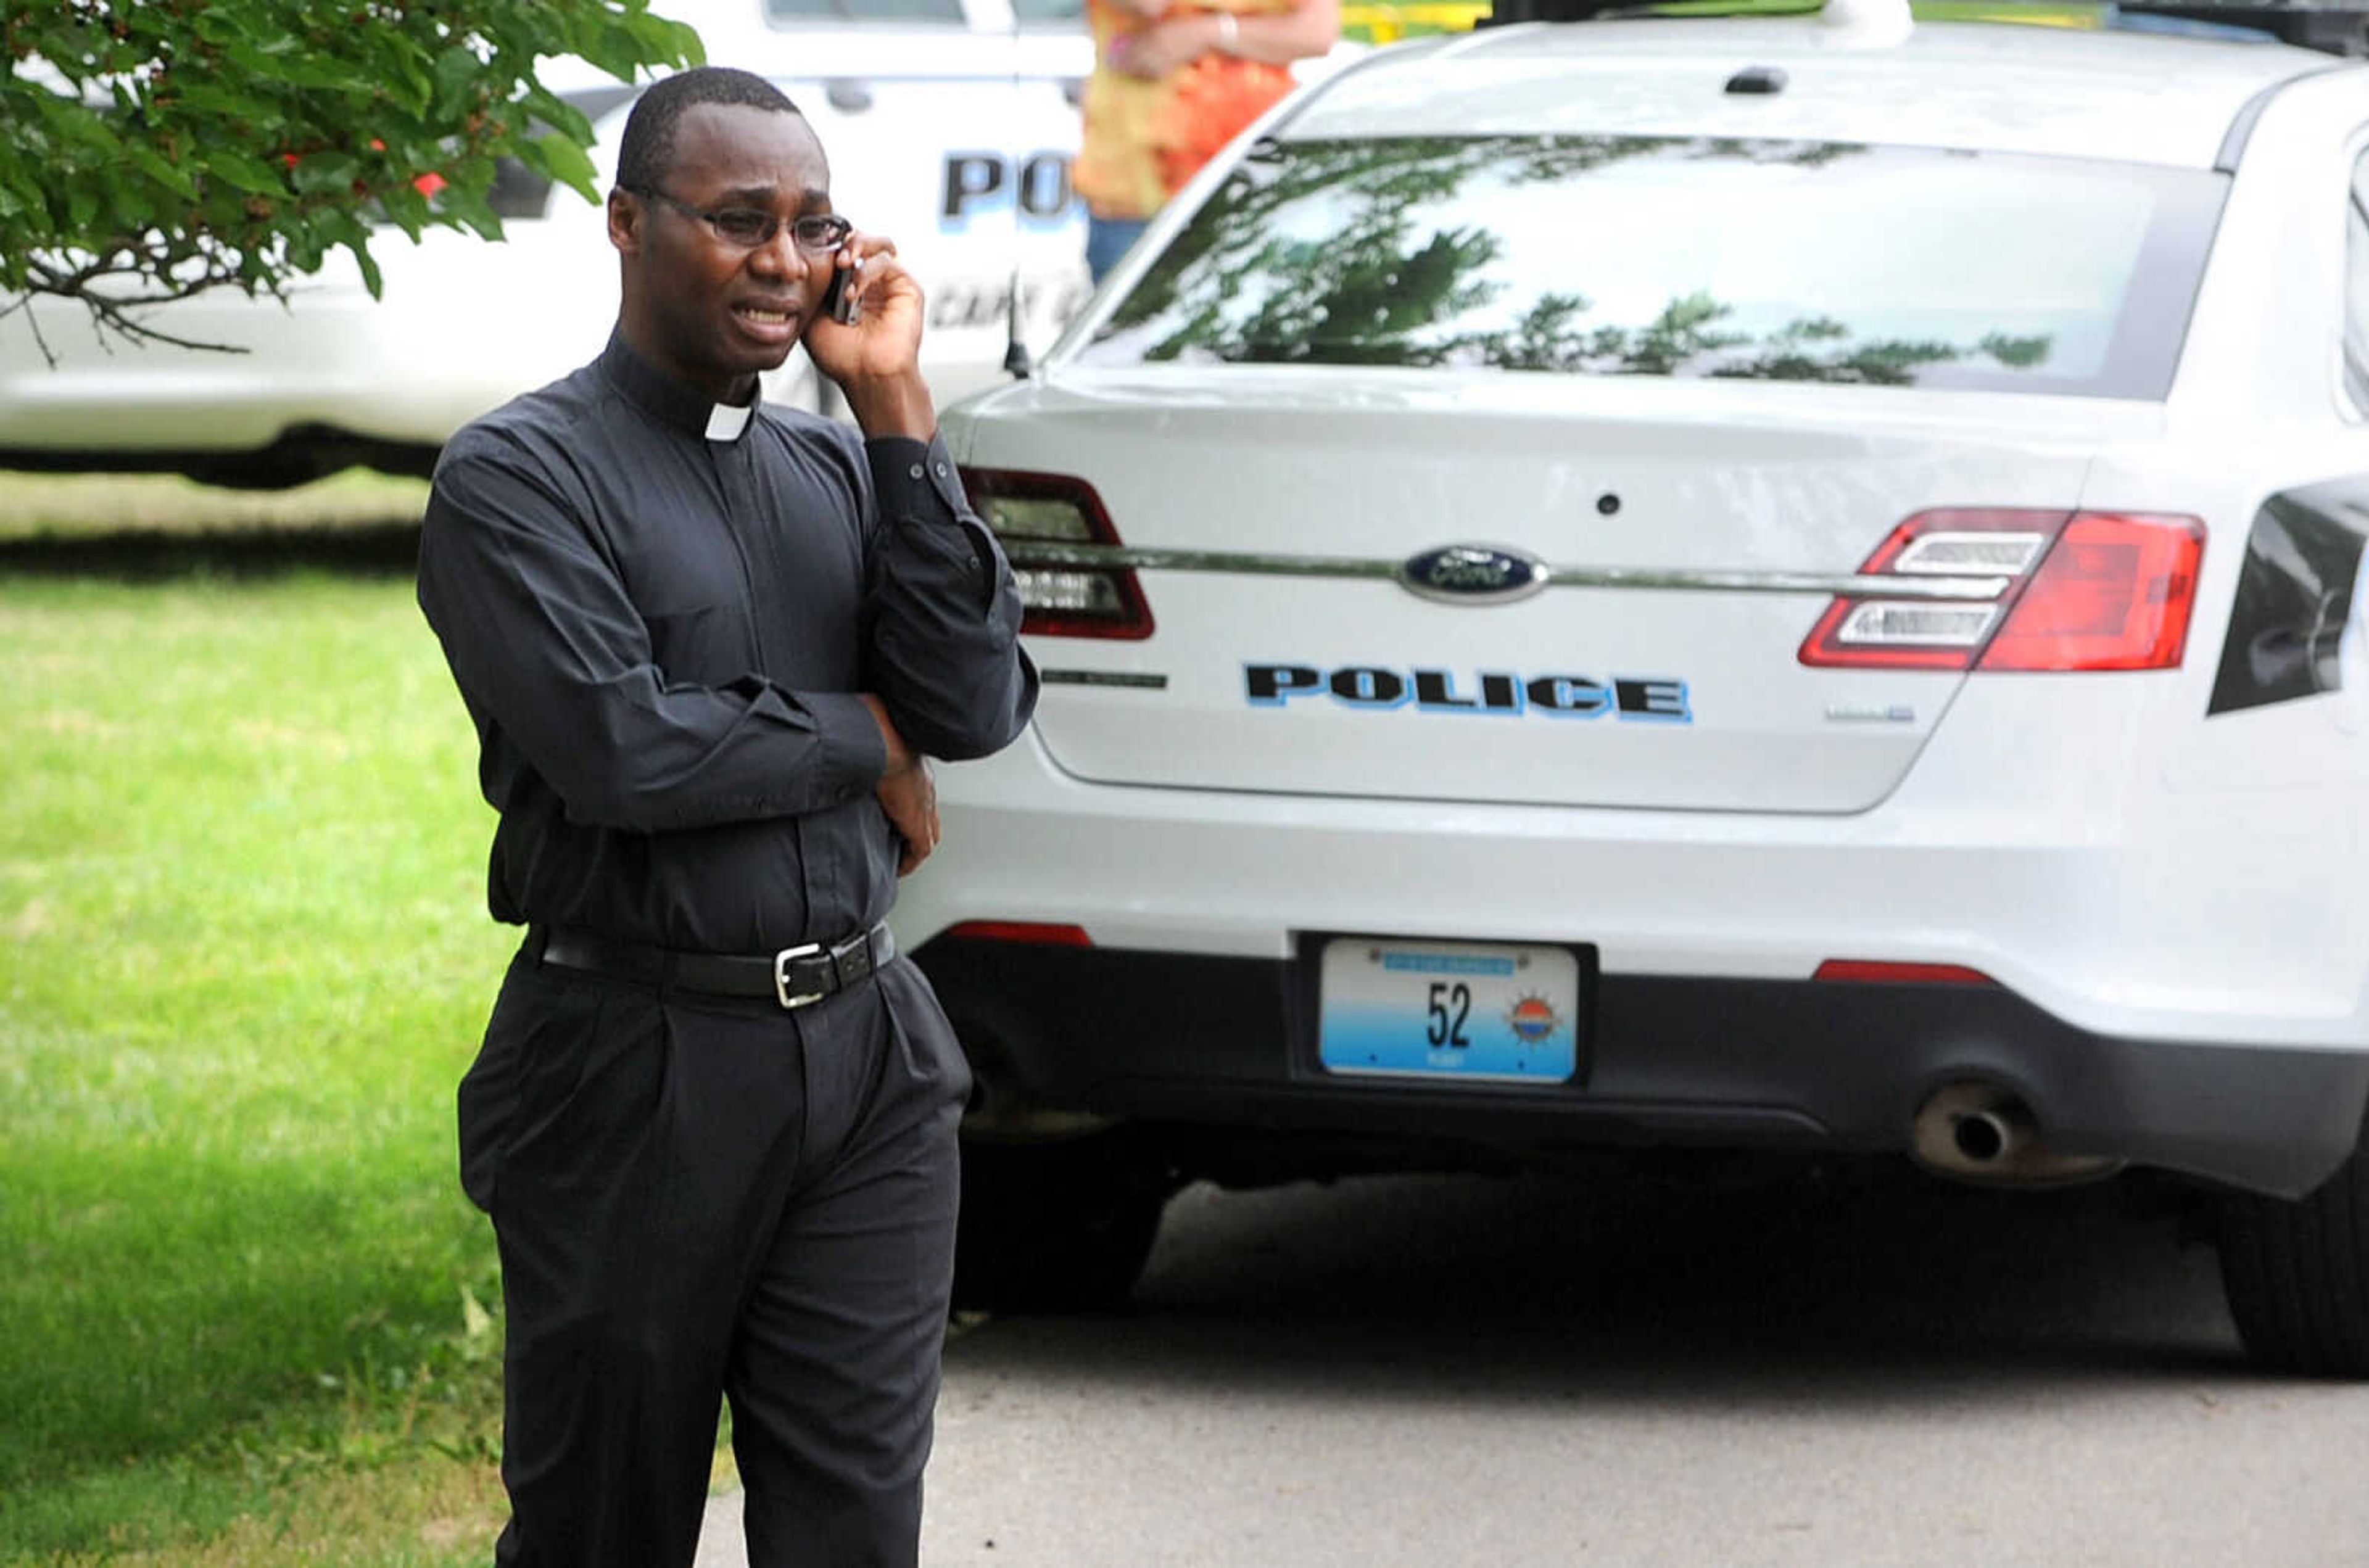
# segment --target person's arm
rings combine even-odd
[[[646,623],[571,507],[531,460],[479,430],[458,437],[439,467],[422,529],[418,596],[464,693],[515,745],[578,822],[648,833],[804,813],[874,792],[890,759],[883,727],[859,693],[790,692],[753,673],[719,687],[670,681],[655,662]]]
[[[864,436],[872,515],[867,554],[865,685],[879,694],[897,729],[917,752],[950,760],[986,755],[1015,739],[1033,714],[1038,681],[1018,641],[1023,609],[1014,578],[993,533],[968,506],[947,449],[936,434],[934,406],[918,369],[922,296],[886,240],[862,235],[850,241],[848,263],[862,259],[857,326],[817,320],[808,329],[807,349],[818,368],[840,384]]]
[[[1037,691],[1036,673],[1018,645],[1023,609],[1014,577],[994,536],[967,505],[945,444],[888,438],[865,442],[877,522],[868,555],[866,684],[880,694],[904,737],[921,752],[949,760],[986,755],[1015,739],[1032,715]]]
[[[1275,65],[1325,54],[1337,40],[1340,27],[1339,0],[1304,0],[1284,11],[1239,13],[1229,10],[1172,10],[1113,43],[1113,66],[1138,76],[1158,77],[1213,52]]]

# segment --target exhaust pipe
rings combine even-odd
[[[2109,1157],[2062,1154],[2046,1148],[2036,1119],[2019,1094],[1988,1081],[1967,1080],[1949,1083],[1932,1093],[1916,1114],[1912,1126],[1912,1148],[1917,1162],[1937,1173],[1981,1184],[2022,1186],[2059,1185],[2103,1178],[2118,1171],[2124,1162]]]
[[[2028,1117],[2018,1113],[2020,1108],[2004,1104],[1998,1108],[1972,1109],[1957,1116],[1950,1123],[1950,1135],[1954,1151],[1964,1162],[1976,1167],[1988,1167],[2010,1157],[2028,1143],[2032,1130]]]

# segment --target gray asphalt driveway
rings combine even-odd
[[[933,1568],[1189,1568],[1269,1563],[1301,1568],[1542,1564],[1798,1565],[2218,1564],[2291,1568],[2369,1564],[2369,1389],[2257,1379],[2239,1362],[2208,1250],[2180,1246],[2174,1217],[2123,1187],[2014,1197],[1856,1173],[1842,1180],[1710,1193],[1629,1181],[1396,1178],[1251,1195],[1189,1192],[1175,1205],[1134,1309],[1111,1317],[985,1322],[950,1345],[923,1558]],[[739,1563],[736,1497],[712,1508],[705,1565]]]

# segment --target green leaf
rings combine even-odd
[[[194,36],[200,40],[220,47],[225,47],[244,40],[247,36],[248,13],[246,7],[235,5],[217,5],[199,8],[193,26]]]
[[[357,237],[345,239],[344,244],[353,257],[360,270],[364,283],[373,300],[383,298],[383,280],[380,268],[372,254],[365,240]]]
[[[37,94],[38,110],[55,133],[65,142],[112,151],[119,140],[98,116],[78,103],[53,93]]]
[[[416,243],[421,238],[426,225],[434,219],[429,201],[414,187],[406,182],[395,185],[384,193],[382,201],[388,219],[396,224]]]
[[[236,230],[244,221],[244,199],[225,185],[209,185],[198,197],[199,209],[206,226],[217,234]]]
[[[590,25],[581,28],[570,40],[573,52],[623,81],[632,81],[636,68],[647,62],[648,52],[624,26],[612,22],[603,25]]]
[[[289,187],[278,170],[241,151],[217,146],[206,155],[207,171],[250,193],[275,196],[284,196]]]
[[[268,110],[268,106],[250,93],[199,78],[192,77],[177,81],[176,91],[185,108],[234,119],[252,119]]]
[[[562,135],[547,135],[534,139],[524,145],[536,154],[543,171],[571,187],[589,200],[599,200],[595,185],[595,165],[583,148]]]
[[[132,162],[152,177],[177,194],[194,199],[198,194],[198,188],[188,173],[166,160],[153,149],[142,143],[135,143],[126,146],[125,151]]]
[[[386,92],[391,101],[410,116],[421,116],[429,113],[436,107],[429,74],[414,62],[406,61],[405,68],[382,72],[376,78],[378,86]]]
[[[580,146],[589,146],[595,139],[594,130],[587,117],[571,104],[535,83],[527,88],[522,100],[536,118]]]
[[[447,116],[461,110],[474,102],[474,89],[485,70],[484,63],[474,51],[464,45],[456,44],[444,52],[438,59],[434,68],[435,107]]]
[[[113,190],[110,202],[117,219],[125,232],[138,233],[154,226],[157,221],[159,210],[157,202],[152,199],[148,189],[133,182],[120,182]]]
[[[302,225],[292,231],[287,237],[287,258],[290,269],[295,272],[309,273],[317,271],[326,250],[326,242],[308,225]]]
[[[233,66],[259,82],[368,97],[375,84],[336,59],[291,52],[294,40],[280,39],[262,47],[244,44],[229,46],[223,52]]]
[[[360,161],[352,155],[339,153],[316,153],[301,157],[292,172],[294,188],[300,194],[312,195],[349,190],[360,173]]]
[[[486,202],[482,195],[456,183],[446,188],[441,196],[445,215],[457,226],[472,231],[487,239],[499,240],[504,236],[501,220]]]

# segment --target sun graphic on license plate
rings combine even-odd
[[[1540,1044],[1550,1038],[1560,1025],[1562,1021],[1552,1004],[1543,997],[1533,994],[1522,997],[1506,1012],[1505,1018],[1508,1026],[1517,1038],[1528,1044]]]

